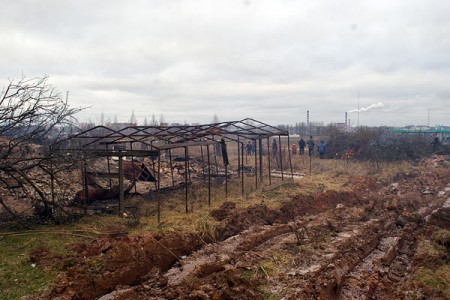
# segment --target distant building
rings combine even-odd
[[[95,123],[86,122],[84,123],[79,123],[79,128],[82,130],[87,130],[92,128],[96,126]]]
[[[107,123],[106,126],[107,127],[111,128],[113,130],[119,130],[123,129],[127,127],[133,126],[137,126],[137,124],[135,123]]]

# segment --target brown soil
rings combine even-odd
[[[80,299],[261,299],[272,297],[279,299],[401,299],[415,288],[423,298],[438,298],[444,295],[417,285],[413,272],[427,262],[415,253],[420,236],[431,236],[436,228],[448,229],[450,222],[450,197],[450,173],[448,157],[435,157],[430,160],[424,160],[408,173],[393,174],[392,181],[381,182],[374,177],[351,177],[346,185],[353,191],[328,191],[312,196],[299,195],[283,203],[278,211],[261,204],[238,210],[233,202],[225,202],[223,206],[210,214],[216,219],[223,222],[215,243],[205,244],[200,237],[191,234],[173,233],[132,237],[101,238],[88,245],[82,244],[70,245],[76,255],[63,258],[65,271],[52,288],[39,298]],[[37,249],[29,256],[38,264],[53,256],[44,249]]]

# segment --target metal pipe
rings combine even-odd
[[[270,150],[269,152],[270,146],[270,140],[271,139],[267,138],[267,146],[268,152],[267,150],[268,158],[268,169],[269,181],[269,185],[271,185],[271,163],[270,158],[271,160],[270,154]]]
[[[241,155],[242,159],[241,164],[242,168],[241,177],[241,188],[242,196],[244,196],[244,166],[243,158],[244,156],[244,144],[242,141],[241,146]]]
[[[108,172],[109,175],[111,174],[110,161],[110,157],[108,154],[107,158],[107,162]],[[108,175],[109,181],[109,187],[111,190],[112,186],[112,183],[111,176],[109,176]],[[108,145],[106,144],[105,143],[106,149],[108,149]]]
[[[186,215],[188,212],[188,163],[187,159],[188,155],[188,147],[185,146],[184,149],[185,147],[185,209]]]
[[[202,163],[203,179],[204,183],[206,181],[205,172],[205,165],[204,160],[203,147],[204,146],[200,145],[201,155]]]
[[[161,196],[159,195],[160,187],[160,161],[161,153],[159,153],[158,156],[158,179],[157,190],[155,194],[156,194],[157,200],[157,204],[158,208],[157,211],[158,224],[160,223],[161,213]]]
[[[260,139],[258,140],[259,152],[259,168],[260,178],[260,182],[263,182],[263,167],[262,150],[262,140]]]
[[[258,187],[258,172],[257,163],[258,165],[257,160],[257,153],[256,144],[256,140],[253,140],[254,145],[255,149],[255,185],[256,185],[255,189],[259,188]]]
[[[281,172],[282,182],[284,179],[283,165],[282,162],[282,155],[281,151],[282,153],[281,141],[281,137],[280,135],[278,136],[279,142],[279,146],[280,150],[279,148],[280,165]]]
[[[228,169],[226,164],[224,165],[225,167],[225,198],[229,197],[228,196],[228,178],[227,173],[228,175],[227,169]]]
[[[237,148],[238,146],[237,150],[238,164],[238,177],[240,177],[242,169],[241,171],[241,169],[240,158],[241,160],[240,153],[240,141],[239,143],[240,138],[238,135],[237,140]]]
[[[207,146],[207,153],[208,171],[208,204],[210,207],[211,203],[211,169],[210,158],[209,143]]]
[[[120,153],[119,156],[119,212],[120,216],[122,216],[124,211],[124,188],[123,169],[123,157]]]
[[[132,167],[133,171],[133,179],[135,183],[134,186],[135,193],[137,193],[137,180],[136,176],[135,171],[134,156],[131,156]],[[133,150],[133,146],[131,141],[130,144],[130,150]],[[158,175],[159,177],[159,174]]]
[[[293,176],[293,168],[291,159],[290,146],[290,139],[288,134],[288,155],[289,161],[291,172],[291,176],[293,179],[294,174]]]
[[[174,181],[173,166],[171,151],[171,149],[169,149],[169,158],[170,166],[171,174],[172,186],[175,186]]]

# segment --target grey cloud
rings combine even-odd
[[[70,99],[74,106],[93,106],[81,115],[80,119],[96,118],[103,109],[105,114],[126,120],[134,109],[138,118],[164,113],[168,122],[209,122],[215,112],[221,120],[249,117],[260,118],[269,123],[294,123],[306,120],[305,111],[310,110],[315,121],[342,122],[344,112],[356,108],[359,89],[361,108],[382,101],[386,107],[381,111],[367,112],[360,124],[374,125],[387,124],[404,125],[422,121],[423,110],[432,109],[435,123],[443,124],[449,120],[442,111],[448,104],[450,29],[450,2],[444,0],[422,1],[268,1],[209,1],[205,0],[183,1],[73,1],[29,1],[17,0],[4,4],[0,13],[0,39],[9,42],[0,44],[0,82],[4,83],[7,78],[48,74],[51,82],[63,91],[70,90]]]

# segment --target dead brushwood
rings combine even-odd
[[[305,240],[307,237],[307,231],[306,227],[300,225],[296,223],[293,223],[289,225],[292,232],[293,232],[296,238],[297,244],[297,245],[301,245]]]

